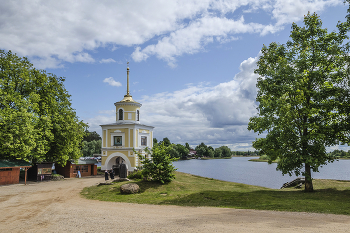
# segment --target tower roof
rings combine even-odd
[[[133,103],[141,105],[141,104],[133,100],[132,96],[130,95],[129,86],[129,67],[127,67],[127,93],[121,101],[115,103],[115,105],[118,104]],[[127,64],[129,65],[129,61]]]

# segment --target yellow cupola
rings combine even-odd
[[[116,107],[116,121],[120,123],[134,123],[139,124],[140,122],[140,107],[143,105],[133,100],[132,96],[130,95],[129,86],[129,67],[127,67],[127,93],[121,101],[114,103]]]

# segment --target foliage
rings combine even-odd
[[[171,144],[169,147],[169,154],[171,158],[180,158],[180,154],[178,150],[177,151],[177,147],[176,144]]]
[[[196,154],[198,157],[202,157],[207,155],[207,149],[208,151],[207,145],[205,145],[202,141],[202,143],[195,147]]]
[[[232,153],[230,149],[226,146],[222,146],[220,147],[215,149],[215,153],[214,156],[220,158],[220,157],[224,158],[227,157],[231,157],[232,155]]]
[[[187,157],[189,153],[189,149],[188,149],[184,146],[180,144],[172,144],[177,151],[179,155],[178,159],[179,158],[187,158]]]
[[[251,151],[247,150],[249,151],[231,151],[232,155],[235,156],[257,156],[259,155],[259,151]]]
[[[83,141],[82,149],[83,157],[92,157],[94,153],[95,154],[100,154],[101,152],[101,150],[102,140],[94,140],[92,141]]]
[[[153,145],[158,144],[158,140],[155,138],[153,138]]]
[[[348,152],[341,150],[334,150],[334,151],[329,153],[329,155],[333,157],[334,158],[350,158],[350,150],[348,150]]]
[[[145,150],[147,156],[141,155],[143,154],[133,151],[137,154],[142,165],[142,175],[149,180],[155,181],[159,182],[163,184],[169,182],[175,178],[174,173],[176,169],[172,163],[175,159],[170,157],[170,153],[171,147],[165,146],[163,142],[162,144],[158,144],[153,146],[151,150],[147,148]]]
[[[160,141],[159,144],[162,144],[163,142],[164,146],[166,146],[167,147],[171,145],[171,144],[170,140],[166,137],[162,139],[164,140],[162,141]]]
[[[142,170],[138,170],[133,172],[127,177],[130,179],[143,179],[143,177]]]
[[[248,126],[248,130],[253,130],[259,134],[266,133],[266,138],[260,138],[253,142],[253,147],[268,155],[270,160],[280,159],[277,168],[284,174],[303,174],[306,178],[305,191],[313,191],[311,171],[317,172],[319,166],[332,162],[332,158],[326,153],[325,147],[349,142],[350,120],[349,112],[350,108],[349,102],[350,96],[348,66],[349,60],[348,51],[349,45],[343,42],[347,39],[348,23],[338,23],[338,32],[327,33],[327,29],[321,29],[322,22],[316,14],[309,14],[304,17],[305,27],[300,27],[295,24],[292,25],[291,40],[285,45],[271,43],[268,47],[264,46],[261,50],[262,54],[258,62],[258,67],[254,72],[260,75],[257,83],[258,91],[257,97],[259,116],[252,117]],[[305,168],[305,172],[300,171]]]
[[[80,149],[86,126],[83,122],[79,120],[71,106],[70,97],[63,85],[64,79],[59,78],[52,74],[48,74],[44,71],[35,69],[31,63],[25,58],[20,58],[15,54],[10,51],[6,53],[0,49],[0,154],[1,158],[6,159],[22,159],[33,163],[46,161],[55,162],[61,165],[65,165],[66,161],[70,159],[76,159],[80,157],[81,153]]]
[[[83,141],[89,142],[94,141],[102,140],[102,139],[99,134],[95,131],[89,132],[91,131],[86,130],[85,133],[85,137],[84,135]]]

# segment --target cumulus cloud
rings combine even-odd
[[[100,60],[100,63],[115,63],[116,61],[114,59],[110,58],[106,59],[104,59]]]
[[[22,56],[28,56],[43,68],[55,68],[62,67],[62,62],[95,62],[93,51],[101,47],[109,48],[113,51],[118,52],[118,48],[124,46],[136,46],[131,58],[137,61],[143,61],[151,56],[155,56],[166,61],[171,66],[176,66],[176,57],[186,54],[201,52],[206,45],[217,41],[221,43],[234,40],[246,33],[257,33],[263,35],[277,32],[293,21],[299,21],[309,11],[315,11],[319,12],[329,6],[343,4],[341,0],[247,0],[243,1],[221,0],[189,0],[167,1],[158,0],[146,1],[139,0],[129,1],[111,1],[77,0],[73,2],[68,0],[56,1],[39,0],[35,1],[17,0],[19,1],[2,1],[0,12],[0,43],[1,49],[12,50]],[[244,22],[244,15],[250,12],[257,12],[265,14],[271,19],[266,22]],[[144,42],[150,42],[145,47]],[[238,15],[243,15],[240,19]]]
[[[342,4],[342,1],[336,0],[322,0],[324,1],[317,0],[313,1],[295,0],[277,0],[273,7],[272,13],[273,17],[277,20],[277,25],[281,25],[298,21],[305,15],[306,15],[308,11],[312,13],[315,12],[321,12],[327,7],[333,6],[337,5]]]
[[[165,137],[169,137],[174,143],[182,143],[187,142],[191,145],[197,145],[202,142],[215,146],[228,145],[233,149],[237,146],[250,145],[257,135],[247,130],[247,126],[250,117],[254,116],[257,113],[255,100],[257,91],[256,86],[257,75],[253,73],[256,66],[257,58],[249,58],[241,63],[240,67],[240,71],[231,81],[212,86],[206,83],[193,84],[184,89],[170,93],[166,92],[144,97],[140,101],[143,105],[141,110],[141,114],[142,123],[155,126],[155,137],[160,140]]]
[[[222,38],[226,38],[229,34],[248,33],[261,32],[265,26],[261,24],[252,23],[246,24],[243,17],[236,21],[231,19],[208,16],[205,16],[189,24],[187,27],[177,30],[161,40],[155,45],[150,45],[143,49],[137,47],[131,57],[136,61],[146,60],[150,55],[155,55],[159,58],[167,61],[170,66],[175,66],[175,57],[186,53],[191,54],[202,50],[205,45],[213,42],[214,35],[220,43]]]
[[[174,143],[183,143],[187,142],[191,145],[197,145],[202,142],[215,147],[226,145],[235,150],[244,150],[251,149],[251,143],[257,135],[247,130],[248,119],[257,113],[255,100],[257,91],[256,86],[256,82],[258,75],[254,74],[257,58],[249,58],[240,64],[240,72],[234,76],[231,81],[212,86],[208,83],[189,84],[186,88],[172,92],[165,92],[143,97],[141,100],[136,100],[143,104],[140,114],[140,120],[142,124],[155,126],[154,137],[161,141],[166,136]],[[100,111],[98,116],[88,119],[83,120],[89,123],[90,131],[100,132],[100,125],[115,122],[115,110],[109,110],[105,111]]]
[[[121,83],[116,81],[111,77],[107,78],[106,78],[102,81],[106,83],[107,83],[111,86],[114,86],[119,87],[123,85]]]

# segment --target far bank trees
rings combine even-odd
[[[72,159],[78,159],[81,155],[81,145],[83,137],[85,133],[86,124],[79,120],[74,110],[71,106],[70,97],[64,86],[64,78],[58,77],[52,74],[48,74],[42,70],[35,69],[31,63],[25,58],[21,58],[11,52],[6,52],[0,49],[0,159],[22,159],[34,163],[46,161],[55,162],[61,165],[65,165],[67,160]]]
[[[268,155],[271,162],[279,158],[277,169],[281,170],[283,174],[289,174],[293,172],[298,176],[301,172],[306,178],[305,191],[313,191],[311,171],[317,172],[320,166],[332,162],[333,158],[326,153],[326,147],[343,143],[349,143],[350,135],[350,113],[349,62],[349,44],[344,41],[348,39],[347,33],[349,29],[349,23],[337,23],[338,32],[328,33],[327,29],[322,29],[322,22],[316,14],[307,14],[304,19],[304,28],[293,23],[290,38],[292,39],[285,44],[271,43],[268,47],[264,46],[255,71],[260,76],[257,83],[258,91],[257,99],[259,103],[258,110],[259,115],[250,119],[248,129],[261,134],[266,132],[266,138],[260,138],[253,142],[253,147]]]

